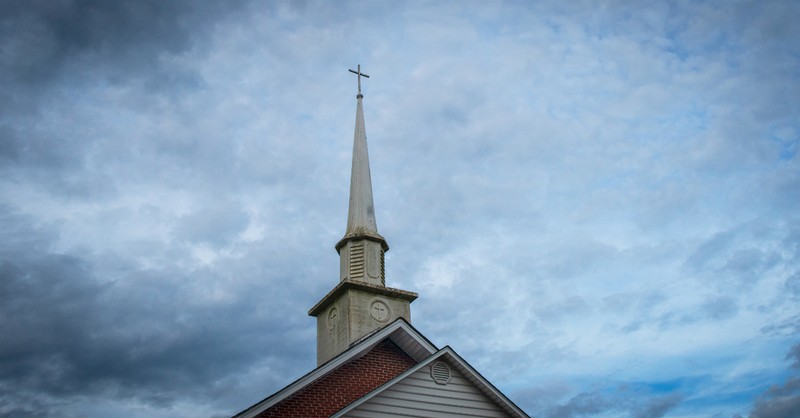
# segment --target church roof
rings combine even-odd
[[[356,342],[347,350],[270,396],[234,416],[236,418],[248,418],[257,417],[269,409],[288,399],[347,364],[365,356],[382,342],[389,340],[415,363],[423,361],[438,350],[431,342],[408,323],[401,318]],[[369,392],[367,390],[347,402],[348,403]],[[347,406],[346,402],[342,407]]]
[[[524,418],[528,416],[453,350],[449,346],[438,349],[423,335],[407,322],[401,318],[358,341],[349,349],[270,396],[234,416],[236,418],[306,416],[302,408],[314,408],[319,401],[330,411],[322,411],[320,416],[345,417],[396,387],[411,376],[427,370],[437,362],[446,362],[466,382],[488,401],[484,403],[510,417]],[[392,348],[399,349],[399,355],[390,353]],[[287,404],[296,399],[295,405]]]

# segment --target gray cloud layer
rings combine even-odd
[[[314,325],[304,312],[335,284],[338,261],[332,247],[344,230],[350,143],[355,106],[347,67],[362,63],[367,73],[365,108],[379,226],[392,247],[387,260],[390,285],[421,292],[414,306],[414,323],[438,344],[449,344],[530,412],[549,417],[711,415],[790,416],[798,412],[797,380],[780,361],[786,349],[797,370],[800,284],[800,173],[798,169],[800,9],[793,2],[659,4],[595,3],[407,3],[117,2],[112,1],[0,2],[0,336],[0,388],[0,416],[226,416],[278,389],[313,367]]]

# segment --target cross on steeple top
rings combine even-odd
[[[369,79],[369,75],[366,74],[361,72],[360,67],[360,63],[357,67],[357,71],[350,69],[348,70],[351,72],[358,75],[358,97],[364,97],[361,93],[361,82],[360,80],[362,76]]]

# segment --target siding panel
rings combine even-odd
[[[371,399],[348,413],[346,417],[361,418],[404,417],[425,417],[446,418],[469,417],[503,418],[508,416],[499,407],[465,379],[453,368],[452,377],[449,383],[445,385],[440,385],[434,382],[430,375],[429,367],[424,367]]]

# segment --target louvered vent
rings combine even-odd
[[[441,361],[436,361],[431,367],[431,375],[435,383],[442,385],[446,385],[451,379],[451,370],[449,366],[445,363]]]
[[[364,243],[353,243],[350,253],[350,278],[363,278],[365,273]]]
[[[385,286],[385,271],[384,254],[385,254],[383,249],[381,249],[380,252],[380,272],[381,284]]]

